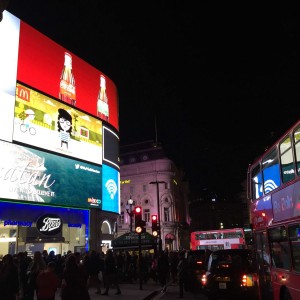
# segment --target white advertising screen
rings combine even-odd
[[[102,121],[94,117],[65,104],[55,100],[23,85],[17,83],[14,123],[13,140],[22,143],[37,147],[68,156],[88,161],[93,163],[102,164]]]

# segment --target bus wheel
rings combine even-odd
[[[283,300],[292,300],[291,296],[288,290],[286,289],[284,293],[284,295]]]

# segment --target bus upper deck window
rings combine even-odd
[[[279,165],[278,152],[276,147],[273,151],[271,151],[267,156],[266,155],[262,161],[263,173],[263,183],[264,193],[267,194],[273,190],[280,186],[280,172]]]
[[[279,147],[280,151],[281,165],[281,170],[283,184],[295,178],[294,163],[292,147],[292,142],[290,137],[289,136],[283,140]]]
[[[294,135],[294,140],[295,148],[296,160],[297,174],[300,175],[300,127],[299,127],[295,130]]]

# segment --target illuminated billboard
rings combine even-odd
[[[21,21],[20,28],[20,33],[18,63],[17,80],[33,88],[41,91],[66,103],[102,119],[110,124],[119,131],[118,114],[118,99],[116,86],[107,76],[72,53],[33,28],[25,23]]]
[[[102,167],[67,158],[57,155],[2,141],[0,141],[0,198],[32,202],[40,204],[48,204],[87,208],[95,208],[102,209]]]
[[[14,122],[13,141],[19,142],[76,158],[86,160],[93,163],[102,164],[102,121],[78,110],[71,106],[66,105],[20,84],[17,84]]]
[[[102,197],[102,209],[105,210],[120,213],[120,200],[119,202],[120,194],[120,173],[115,169],[106,165],[103,165],[102,168],[103,175],[102,178],[102,192],[103,190]]]
[[[103,126],[103,162],[109,165],[118,169],[119,169],[119,138],[117,134],[113,131],[105,126]]]
[[[13,114],[15,102],[16,82],[18,55],[19,40],[20,20],[7,12],[4,11],[2,23],[0,21],[0,38],[1,42],[0,51],[0,101],[1,104],[0,111],[0,139],[8,141],[12,141],[13,123]]]
[[[0,49],[0,98],[1,102],[0,115],[0,198],[31,203],[59,205],[72,207],[101,209],[117,213],[120,212],[119,172],[118,99],[117,89],[112,81],[104,74],[72,53],[8,12],[4,10],[3,19],[0,23],[0,38],[2,42]]]
[[[115,84],[104,74],[80,58],[8,12],[4,11],[2,22],[0,24],[0,39],[6,43],[1,43],[0,52],[0,97],[4,91],[7,94],[13,95],[16,79],[20,82],[75,107],[101,119],[107,122],[119,131],[118,110],[118,94]]]

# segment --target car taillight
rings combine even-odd
[[[207,278],[205,274],[203,274],[201,279],[202,285],[206,285],[207,281]]]
[[[255,279],[253,275],[251,274],[245,274],[243,275],[242,276],[242,286],[246,287],[250,287],[255,285],[254,280],[255,282]]]
[[[201,261],[197,261],[196,264],[198,265],[202,265],[204,263]]]

